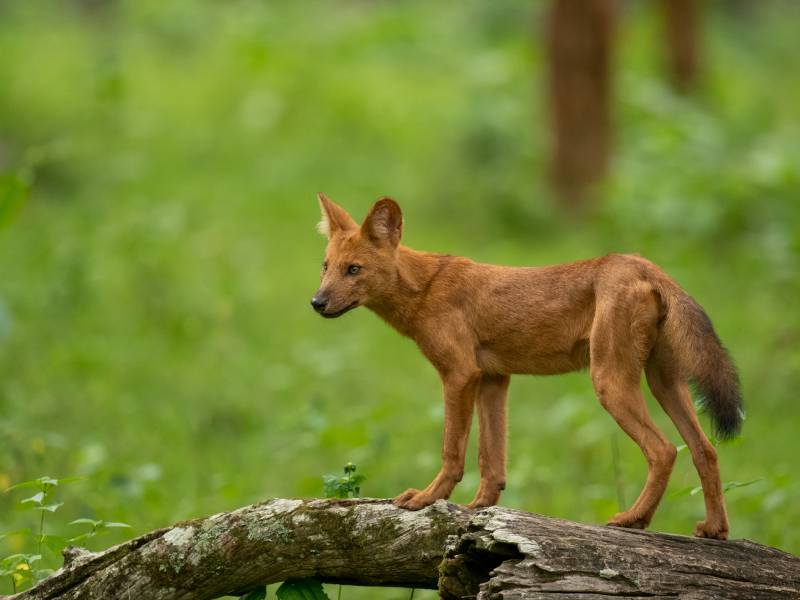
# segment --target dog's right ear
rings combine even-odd
[[[321,207],[322,219],[317,227],[318,231],[324,235],[329,239],[340,232],[357,229],[358,225],[347,212],[347,211],[333,202],[324,194],[320,192],[317,196]]]

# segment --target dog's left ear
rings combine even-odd
[[[378,245],[387,245],[395,248],[399,244],[402,234],[403,219],[400,207],[392,198],[384,197],[375,203],[368,214],[361,228],[362,232],[371,240]]]

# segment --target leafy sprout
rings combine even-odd
[[[328,475],[323,475],[324,495],[328,498],[354,498],[359,496],[361,483],[365,480],[365,475],[356,473],[357,466],[349,461],[344,467],[344,476]]]

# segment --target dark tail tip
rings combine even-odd
[[[693,383],[698,397],[698,402],[702,411],[708,413],[712,423],[713,433],[718,440],[724,441],[734,438],[740,433],[745,416],[742,403],[738,377],[736,370],[732,367],[702,381],[695,379]]]

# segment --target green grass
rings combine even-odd
[[[405,209],[405,242],[413,247],[466,255],[487,262],[534,265],[568,261],[614,251],[639,252],[663,266],[704,305],[740,368],[748,414],[741,440],[719,448],[724,481],[762,481],[727,492],[733,537],[746,537],[800,554],[800,486],[797,467],[800,370],[800,278],[800,144],[800,56],[795,51],[797,6],[770,3],[739,19],[716,3],[705,20],[705,78],[696,98],[676,97],[664,83],[657,11],[631,5],[618,31],[615,172],[596,211],[580,222],[561,216],[546,188],[548,116],[545,104],[542,7],[531,13],[526,2],[394,3],[119,2],[91,11],[80,4],[21,0],[0,7],[0,169],[33,177],[30,197],[16,220],[0,232],[0,487],[44,475],[86,477],[57,493],[66,505],[50,520],[54,532],[77,535],[66,523],[81,516],[133,525],[88,543],[93,550],[180,519],[231,509],[266,497],[322,494],[321,476],[352,460],[367,477],[361,493],[385,497],[428,482],[438,468],[442,407],[438,377],[415,347],[363,309],[335,321],[322,321],[307,305],[317,281],[325,241],[313,229],[319,218],[315,192],[324,191],[360,218],[379,195],[392,194]],[[598,524],[619,510],[611,447],[618,440],[622,496],[631,503],[644,481],[645,461],[596,401],[586,373],[551,378],[515,378],[510,393],[509,484],[502,501],[507,506]],[[687,452],[682,452],[652,529],[688,534],[703,514],[702,497],[675,492],[699,484]],[[0,532],[34,525],[32,514],[14,510],[21,493],[0,494]],[[466,474],[452,500],[469,501],[477,484],[476,445],[472,439]],[[31,549],[29,539],[16,535],[0,541],[0,555]],[[660,409],[650,406],[675,444],[682,442]],[[347,589],[343,598],[374,597],[374,593]],[[401,589],[384,597],[407,598]]]

